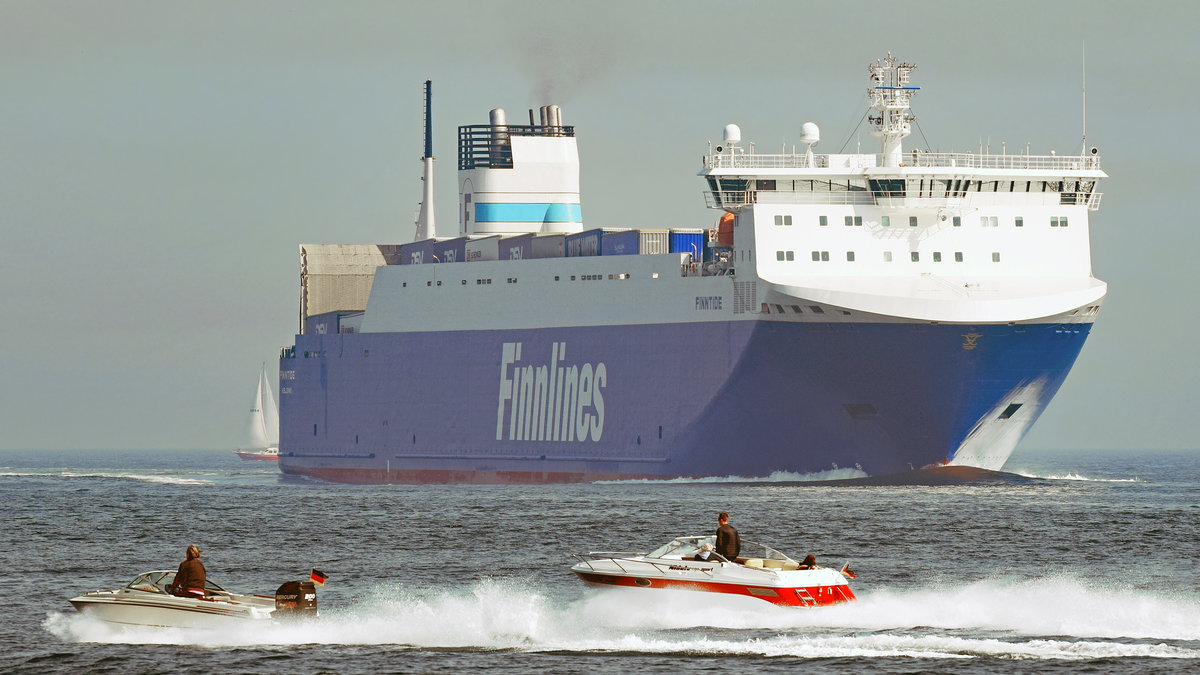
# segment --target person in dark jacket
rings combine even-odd
[[[718,519],[719,526],[716,532],[716,552],[725,558],[735,562],[740,552],[740,539],[737,529],[728,524],[729,518],[728,513],[720,512]]]
[[[194,545],[189,545],[186,551],[187,559],[180,564],[170,589],[172,594],[183,597],[202,597],[205,591],[206,573],[203,563],[200,561],[201,549]]]

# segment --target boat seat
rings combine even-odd
[[[757,568],[764,568],[764,560],[760,558],[746,558],[744,564],[746,567]]]

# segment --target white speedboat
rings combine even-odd
[[[695,556],[704,543],[714,544],[715,536],[687,536],[677,538],[649,553],[613,552],[595,552],[574,555],[580,561],[570,568],[581,579],[589,584],[641,588],[664,588],[733,594],[752,597],[782,606],[821,606],[853,601],[855,597],[846,580],[854,576],[847,566],[837,569],[812,564],[805,565],[772,548],[742,539],[742,554],[734,562],[715,556],[709,561],[694,560]]]
[[[190,628],[207,628],[227,626],[232,622],[266,620],[290,616],[316,616],[317,604],[315,586],[311,581],[292,581],[281,585],[274,595],[245,595],[230,592],[207,580],[204,596],[184,597],[172,595],[168,590],[175,576],[175,570],[144,572],[123,588],[92,591],[70,599],[71,604],[82,613],[116,624]]]

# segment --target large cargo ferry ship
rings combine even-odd
[[[742,143],[740,128],[729,124],[719,145],[709,145],[701,169],[707,205],[720,212],[711,229],[599,230],[583,219],[576,134],[553,105],[515,125],[497,108],[486,125],[459,127],[457,233],[442,237],[433,210],[430,84],[426,83],[424,194],[414,244],[301,245],[301,331],[280,358],[280,469],[286,473],[354,483],[464,482],[524,483],[711,476],[763,477],[852,468],[877,476],[946,462],[999,469],[1060,387],[1086,340],[1107,289],[1091,272],[1088,217],[1099,205],[1100,160],[1095,149],[1073,156],[905,150],[901,141],[911,132],[912,66],[889,56],[871,65],[868,122],[882,144],[881,153],[818,154],[819,127],[805,123],[799,148],[766,155]]]

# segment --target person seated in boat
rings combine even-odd
[[[170,592],[174,595],[182,597],[203,597],[205,593],[206,577],[205,568],[200,558],[202,552],[200,548],[193,544],[188,546],[186,553],[186,560],[180,563],[178,570],[170,587]]]
[[[816,567],[816,561],[814,556],[810,554],[803,559],[798,568],[799,569],[812,569]]]
[[[713,544],[705,542],[691,559],[695,561],[715,562],[719,562],[723,559],[715,552]]]

